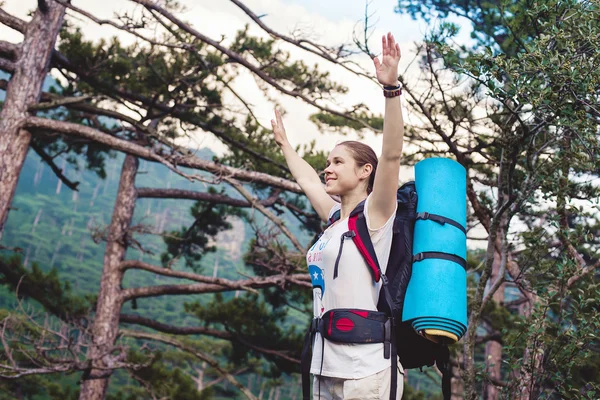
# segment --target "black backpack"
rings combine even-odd
[[[393,328],[395,339],[391,344],[396,346],[397,355],[404,369],[411,369],[436,366],[442,374],[442,390],[444,399],[450,399],[451,393],[451,369],[449,361],[449,350],[446,345],[433,342],[415,331],[410,322],[402,322],[402,313],[406,291],[412,272],[413,231],[417,216],[417,208],[418,196],[416,190],[415,183],[411,181],[404,184],[397,190],[397,200],[398,204],[394,222],[392,244],[388,263],[385,275],[381,273],[367,227],[363,212],[364,202],[360,203],[351,213],[349,221],[349,226],[351,230],[355,229],[356,233],[352,238],[369,266],[374,280],[382,279],[383,283],[378,302],[378,310],[392,316],[395,323]],[[338,210],[329,221],[329,225],[341,218]],[[392,382],[392,392],[396,391],[395,378]]]

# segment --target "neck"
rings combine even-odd
[[[367,198],[367,193],[363,191],[355,191],[340,196],[341,204],[341,214],[340,218],[344,219],[350,215],[350,214],[359,203]]]

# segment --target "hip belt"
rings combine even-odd
[[[334,309],[324,313],[322,319],[317,319],[317,330],[324,338],[333,342],[344,343],[390,343],[392,338],[391,325],[391,321],[385,313],[376,311],[355,309]],[[390,358],[388,353],[385,358]]]
[[[382,312],[370,310],[354,309],[333,309],[324,313],[322,318],[314,318],[306,334],[301,359],[301,364],[303,391],[303,399],[309,399],[310,383],[309,379],[312,354],[312,347],[316,333],[319,332],[323,338],[336,343],[384,343],[384,359],[391,359],[395,371],[397,355],[392,353],[396,353],[393,333],[392,319]]]

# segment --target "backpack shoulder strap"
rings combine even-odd
[[[381,269],[371,240],[363,210],[364,208],[364,202],[361,202],[352,212],[349,218],[348,224],[349,230],[355,232],[355,234],[352,238],[356,246],[363,257],[375,282],[379,282],[381,275]]]

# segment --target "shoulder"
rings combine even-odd
[[[333,206],[331,208],[328,215],[328,222],[337,212],[337,219],[339,219],[341,211],[341,204],[337,202],[335,202]]]
[[[373,226],[368,215],[369,203],[371,200],[371,195],[369,195],[366,200],[364,205],[364,209],[363,213],[364,213],[367,226],[372,237],[375,233],[384,232],[392,232],[393,223],[397,208],[397,201],[392,213],[388,218],[385,223],[381,226]]]

